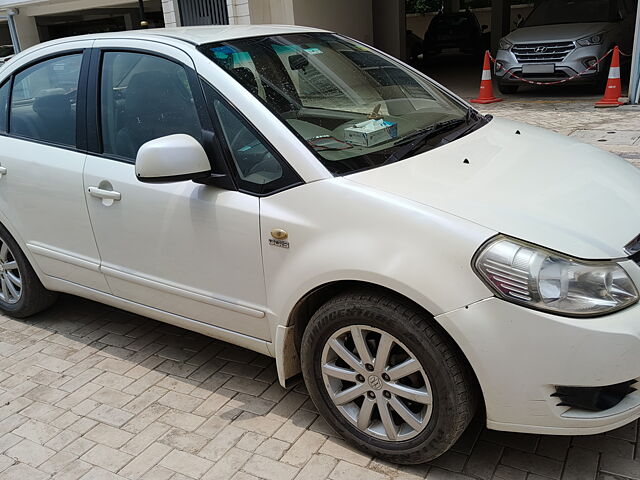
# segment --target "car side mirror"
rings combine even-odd
[[[135,169],[136,176],[139,181],[147,183],[168,183],[201,179],[211,175],[211,166],[207,155],[201,144],[191,136],[184,134],[174,134],[149,141],[141,146],[136,156]]]

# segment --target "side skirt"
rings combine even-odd
[[[257,338],[242,334],[177,315],[168,312],[120,298],[103,292],[51,276],[47,276],[45,280],[45,287],[51,290],[67,293],[91,300],[170,324],[236,345],[269,356],[273,356],[270,349],[271,343]]]

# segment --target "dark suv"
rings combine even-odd
[[[468,54],[482,54],[488,45],[488,42],[483,32],[487,29],[486,25],[480,26],[477,17],[470,10],[465,12],[449,13],[440,13],[433,18],[425,34],[423,46],[424,55],[426,56],[438,54],[447,49],[458,49],[460,52]]]

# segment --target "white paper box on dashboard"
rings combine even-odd
[[[380,119],[377,120],[372,119],[356,124],[354,126],[345,128],[345,141],[353,145],[364,146],[369,147],[389,140],[397,137],[397,124]]]

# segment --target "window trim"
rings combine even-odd
[[[5,82],[0,83],[0,89],[5,88],[3,87],[8,86],[8,92],[6,104],[6,108],[4,122],[4,129],[0,128],[0,136],[8,133],[7,129],[9,120],[10,104],[11,93],[13,86],[13,76],[9,76]],[[1,109],[1,104],[0,107]]]
[[[212,131],[212,121],[205,106],[203,107],[205,101],[204,94],[198,81],[198,75],[192,67],[171,56],[138,47],[101,47],[92,49],[87,92],[87,124],[88,130],[87,153],[94,156],[124,163],[135,165],[135,160],[119,155],[104,152],[102,133],[102,114],[101,95],[103,66],[105,53],[130,53],[154,56],[171,62],[184,68],[194,99],[194,101],[204,137],[208,131]],[[214,167],[210,153],[207,151],[212,168]]]
[[[213,85],[203,77],[199,76],[205,98],[205,104],[214,126],[220,149],[224,154],[227,171],[232,178],[238,191],[252,196],[261,197],[267,197],[298,186],[305,184],[304,180],[300,176],[297,172],[282,155],[241,111]],[[239,176],[224,132],[213,103],[206,101],[206,96],[204,92],[205,85],[210,87],[221,103],[240,119],[256,138],[264,145],[283,168],[283,172],[289,171],[293,181],[281,187],[268,192],[259,192],[258,187],[262,184],[257,184],[243,180]],[[255,190],[250,188],[244,187],[256,185]]]
[[[87,77],[89,69],[89,58],[88,56],[89,48],[71,48],[41,56],[23,65],[10,73],[6,80],[10,85],[7,113],[6,131],[0,131],[0,136],[11,138],[70,151],[82,153],[86,153],[86,122],[81,122],[80,117],[86,114],[84,105],[82,105],[83,97],[86,97]],[[57,58],[79,54],[82,56],[79,77],[76,104],[76,138],[75,145],[66,145],[28,137],[11,132],[11,107],[13,96],[15,77],[23,71],[41,63]]]

